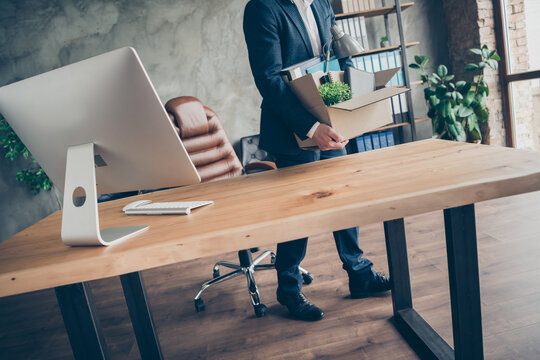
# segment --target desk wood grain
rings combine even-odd
[[[384,221],[501,197],[540,190],[540,153],[515,149],[433,140],[426,140],[369,152],[210,183],[201,184],[100,204],[101,227],[150,224],[150,229],[141,235],[110,247],[69,248],[60,241],[61,211],[55,213],[0,244],[0,296],[4,296],[128,273],[235,250],[267,245],[338,229]],[[125,216],[121,207],[138,198],[156,201],[214,200],[215,204],[193,211],[189,216]]]

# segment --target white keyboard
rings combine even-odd
[[[183,214],[185,215],[190,214],[191,210],[203,206],[208,205],[213,203],[213,201],[197,201],[175,202],[164,202],[152,203],[151,200],[140,200],[129,204],[124,207],[123,210],[127,215],[143,215],[141,214],[150,215],[173,214]]]

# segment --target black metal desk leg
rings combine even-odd
[[[410,279],[406,243],[406,238],[403,218],[384,222],[384,227],[390,278],[392,282],[392,299],[394,315],[400,310],[412,308],[412,301]]]
[[[110,359],[107,348],[96,313],[89,284],[84,282],[64,286],[56,287],[55,291],[57,299],[63,318],[75,359]]]
[[[394,313],[393,321],[396,327],[405,339],[422,359],[431,359],[450,360],[455,357],[451,348],[423,318],[413,309],[412,300],[410,278],[407,253],[405,227],[403,218],[384,222],[384,226],[388,260],[390,276],[392,284],[392,298]]]
[[[477,247],[474,204],[444,210],[444,214],[447,248],[453,331],[455,360],[471,359],[483,359],[482,327]]]
[[[120,276],[121,281],[128,309],[136,337],[140,353],[142,359],[163,359],[159,340],[155,330],[152,314],[148,303],[142,277],[138,271]]]

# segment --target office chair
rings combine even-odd
[[[214,181],[242,175],[248,172],[276,169],[275,163],[267,161],[252,161],[243,168],[235,153],[215,112],[201,103],[199,99],[189,96],[182,96],[170,100],[164,105],[173,124],[176,128],[190,157],[201,177],[202,182]],[[259,248],[253,248],[238,251],[239,264],[222,261],[217,262],[213,268],[212,278],[202,284],[194,299],[195,308],[198,313],[206,308],[201,295],[208,287],[244,274],[247,279],[248,288],[252,304],[257,317],[265,316],[267,308],[261,302],[257,286],[254,277],[254,272],[260,270],[274,269],[275,255],[271,250],[264,251],[254,259],[251,254],[257,252]],[[314,280],[312,274],[301,268],[305,285]],[[233,269],[233,271],[223,275],[219,272],[222,266]],[[270,264],[260,264],[267,256],[270,256]]]

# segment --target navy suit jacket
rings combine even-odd
[[[243,27],[248,50],[250,66],[257,87],[263,99],[261,107],[260,142],[260,147],[272,153],[279,154],[298,154],[300,150],[294,137],[294,132],[300,139],[305,139],[306,135],[315,123],[317,119],[305,109],[280,75],[282,69],[314,57],[313,51],[305,25],[297,8],[292,0],[250,0],[245,7]],[[322,46],[331,39],[330,27],[336,23],[333,11],[328,0],[314,0],[311,6],[318,28]],[[341,67],[353,66],[351,58],[340,59]]]

